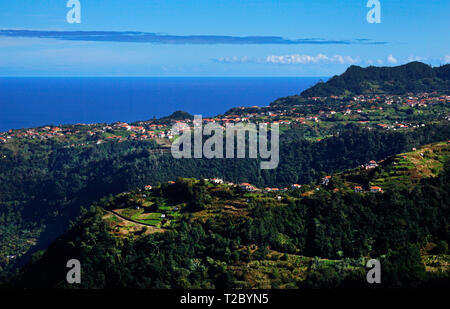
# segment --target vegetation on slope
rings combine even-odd
[[[412,62],[407,64],[394,67],[377,67],[371,66],[364,68],[357,66],[351,66],[341,75],[333,77],[326,82],[322,82],[302,92],[301,97],[315,97],[335,95],[349,95],[375,93],[398,94],[404,94],[410,92],[431,92],[435,91],[448,92],[450,89],[450,66],[449,64],[433,68],[420,62]]]
[[[64,148],[52,142],[29,143],[26,147],[14,150],[14,143],[5,144],[0,150],[6,157],[0,160],[0,184],[2,188],[0,195],[0,220],[2,232],[0,236],[0,243],[2,247],[0,265],[4,270],[4,275],[11,268],[28,260],[31,253],[45,247],[57,236],[67,230],[68,223],[78,214],[81,206],[87,206],[104,196],[121,192],[148,184],[154,185],[181,177],[209,178],[218,177],[235,182],[249,182],[260,187],[271,186],[287,186],[294,183],[304,184],[316,179],[322,171],[330,173],[360,165],[372,159],[378,160],[436,140],[444,140],[450,137],[449,126],[445,124],[431,125],[408,132],[388,132],[349,127],[336,136],[325,139],[319,142],[308,141],[293,131],[282,139],[280,147],[280,163],[277,169],[268,171],[260,171],[258,159],[206,159],[176,160],[169,154],[158,154],[154,152],[154,144],[147,142],[129,142],[96,145],[86,148]],[[16,256],[12,260],[9,256]]]
[[[424,174],[411,190],[398,187],[387,188],[383,193],[369,194],[338,190],[329,185],[310,184],[308,189],[314,189],[314,195],[304,195],[300,189],[281,193],[261,192],[243,192],[237,187],[227,184],[215,185],[204,180],[180,179],[173,184],[165,184],[148,191],[134,191],[104,200],[92,207],[67,233],[34,259],[25,269],[17,284],[26,287],[73,287],[65,283],[65,261],[75,257],[82,262],[82,288],[126,287],[149,288],[243,288],[258,287],[265,288],[368,287],[365,278],[365,262],[370,258],[379,258],[382,265],[382,287],[427,287],[446,286],[449,281],[448,255],[450,198],[448,188],[450,167],[448,160],[436,175]],[[158,233],[136,230],[129,233],[118,233],[105,214],[112,209],[133,209],[138,202],[150,211],[171,212],[176,206],[180,215]],[[444,144],[438,144],[426,147],[437,150]],[[390,158],[385,162],[396,162]]]

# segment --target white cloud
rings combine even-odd
[[[407,62],[417,61],[421,61],[421,62],[426,60],[429,58],[425,57],[417,56],[411,56],[413,55],[409,56],[407,59]]]
[[[222,63],[243,63],[256,62],[255,59],[250,59],[250,58],[246,56],[242,57],[233,56],[231,57],[221,57],[217,59],[214,59],[214,61]]]
[[[295,54],[289,55],[271,55],[264,58],[259,58],[239,57],[235,56],[229,57],[221,57],[217,59],[214,59],[214,61],[222,63],[251,63],[274,64],[318,64],[329,63],[348,64],[352,64],[360,62],[360,58],[358,57],[355,58],[350,56],[344,55],[340,55],[328,56],[320,53],[316,55]]]
[[[418,61],[422,62],[426,61],[430,61],[437,64],[446,64],[450,63],[450,55],[446,55],[441,58],[433,58],[422,56],[411,55],[407,57],[397,58],[390,54],[385,58],[363,59],[362,61],[360,57],[354,57],[346,55],[338,55],[330,56],[320,53],[316,55],[299,54],[281,55],[273,55],[258,58],[254,57],[242,56],[221,57],[217,59],[212,60],[219,63],[238,64],[248,63],[259,64],[295,65],[322,64],[343,64],[348,65],[360,63],[364,63],[368,65],[375,65],[380,66],[384,64],[397,64],[406,63],[414,61]]]
[[[391,54],[387,57],[387,61],[392,64],[395,64],[399,61]]]
[[[336,56],[328,56],[320,53],[315,56],[295,54],[291,55],[277,56],[273,55],[266,57],[265,61],[266,63],[283,64],[309,64],[328,63],[351,64],[359,62],[361,60],[358,58],[354,58],[350,56],[334,55]]]

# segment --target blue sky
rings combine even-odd
[[[66,20],[67,0],[0,0],[0,76],[329,76],[342,73],[349,65],[398,65],[414,60],[436,65],[450,62],[449,16],[450,0],[381,0],[381,24],[369,24],[365,17],[370,9],[366,7],[367,0],[143,0],[136,1],[105,0],[81,0],[81,24],[69,24]],[[95,35],[83,31],[98,31]]]

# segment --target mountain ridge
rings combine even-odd
[[[443,65],[438,67],[432,67],[421,62],[415,61],[403,65],[392,67],[382,67],[370,66],[365,68],[354,65],[350,66],[343,74],[334,76],[326,82],[320,82],[304,91],[299,95],[304,98],[313,97],[319,97],[335,95],[356,95],[372,93],[399,94],[404,94],[410,92],[421,92],[444,91],[448,92],[450,88],[450,64]]]

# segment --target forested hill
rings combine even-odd
[[[170,115],[165,117],[159,118],[162,120],[178,120],[193,119],[194,117],[194,116],[186,112],[179,110],[177,110]]]
[[[450,90],[450,64],[434,68],[421,62],[412,62],[407,64],[394,67],[378,67],[372,66],[365,68],[357,66],[351,66],[341,75],[333,77],[326,82],[321,82],[310,88],[302,92],[301,96],[305,98],[310,97],[316,97],[348,95],[355,95],[377,93],[402,95],[411,92],[434,92],[432,91],[447,92]]]
[[[362,168],[325,177],[329,182],[320,179],[310,184],[285,190],[245,189],[232,183],[216,183],[210,180],[178,179],[174,182],[135,190],[104,198],[87,211],[82,211],[81,217],[68,232],[54,242],[47,250],[36,253],[30,263],[23,269],[15,284],[24,288],[75,288],[66,282],[66,260],[75,258],[81,262],[82,281],[76,288],[278,288],[370,288],[366,280],[366,261],[371,258],[378,258],[382,266],[382,281],[378,288],[437,288],[448,287],[450,277],[448,247],[449,235],[449,196],[448,183],[450,168],[448,160],[449,146],[446,141],[417,149],[423,156],[413,151],[393,157],[370,169]],[[358,181],[380,182],[383,177],[383,191],[358,191],[348,184]],[[418,175],[417,171],[424,171],[428,167],[435,172]]]

